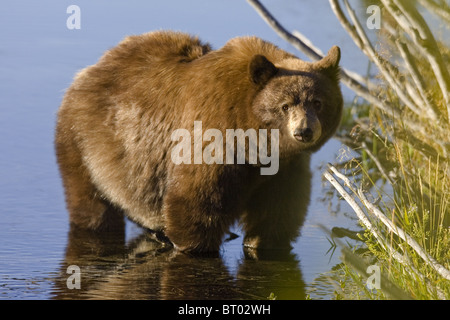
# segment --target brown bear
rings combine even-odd
[[[159,31],[127,38],[103,55],[97,63],[80,71],[65,94],[58,113],[55,143],[58,162],[66,194],[66,200],[71,224],[84,228],[98,230],[105,228],[114,212],[119,212],[146,228],[164,232],[178,250],[197,252],[218,252],[225,234],[233,223],[239,220],[245,233],[244,243],[249,247],[262,248],[288,247],[297,236],[304,219],[310,192],[310,154],[320,148],[335,132],[340,122],[343,100],[339,85],[340,48],[334,46],[322,60],[312,63],[305,62],[271,44],[256,37],[241,37],[230,40],[222,49],[215,50],[195,37],[179,32]],[[272,172],[262,174],[262,169],[268,169],[268,161],[250,161],[251,132],[260,134],[259,146],[266,144],[273,161]],[[174,133],[181,129],[195,138],[186,143],[193,149],[180,148],[181,136],[174,140]],[[196,138],[194,128],[198,123],[205,129],[214,129],[213,136]],[[245,133],[244,140],[231,135],[232,141],[225,141],[231,128]],[[230,146],[245,151],[245,156],[239,160],[237,152],[227,156]],[[215,160],[207,162],[201,155],[208,147]],[[176,162],[175,148],[184,161]]]

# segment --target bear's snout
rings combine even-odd
[[[299,128],[294,131],[294,136],[298,141],[305,142],[311,142],[311,141],[313,137],[313,131],[311,128],[307,127],[308,128]]]

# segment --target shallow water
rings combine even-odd
[[[0,12],[0,200],[0,299],[67,299],[72,298],[117,299],[267,299],[272,292],[279,299],[304,299],[307,294],[316,299],[331,299],[334,286],[322,280],[327,272],[340,263],[339,253],[331,254],[327,235],[318,225],[323,225],[329,229],[336,226],[357,229],[356,221],[345,216],[346,208],[343,204],[339,213],[330,213],[327,202],[320,201],[324,196],[320,166],[336,159],[342,144],[333,139],[313,157],[312,168],[314,172],[313,189],[308,215],[300,236],[290,252],[251,252],[242,248],[242,235],[238,227],[233,230],[239,237],[224,243],[219,257],[193,257],[175,254],[150,238],[142,229],[130,222],[126,223],[126,233],[107,238],[69,231],[61,183],[56,165],[53,146],[55,114],[64,92],[76,71],[97,61],[103,51],[113,46],[127,34],[135,34],[157,29],[177,29],[197,34],[217,48],[231,38],[239,35],[254,34],[273,42],[284,49],[296,53],[291,47],[278,38],[245,1],[165,1],[161,2],[127,1],[76,1],[81,10],[81,30],[70,30],[66,28],[67,8],[72,2],[42,0],[38,1],[16,1],[3,6]],[[309,0],[300,4],[294,1],[264,2],[288,28],[301,30],[325,51],[334,44],[340,45],[343,52],[342,63],[358,71],[365,70],[366,62],[342,30],[329,9],[327,2]],[[69,265],[79,265],[81,273],[81,289],[68,289],[67,280],[71,275],[66,272]],[[352,96],[345,89],[347,100]]]

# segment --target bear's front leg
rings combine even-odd
[[[237,196],[230,196],[236,189],[230,186],[220,178],[220,174],[211,166],[201,168],[205,165],[188,166],[181,165],[176,168],[172,179],[164,198],[163,213],[165,220],[165,233],[178,250],[197,253],[218,252],[224,236],[236,217],[233,213]]]
[[[291,242],[295,240],[299,233],[304,221],[310,199],[311,179],[311,174],[309,168],[309,156],[305,157],[300,157],[296,161],[286,165],[275,175],[269,178],[254,191],[247,204],[246,209],[241,221],[245,233],[244,244],[247,248],[261,249],[291,249]]]
[[[167,196],[164,207],[164,213],[166,224],[165,232],[170,240],[178,250],[188,252],[199,253],[218,252],[224,235],[228,230],[231,223],[224,214],[210,206],[206,205],[198,198],[194,198],[181,194],[171,192]]]

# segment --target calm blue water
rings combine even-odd
[[[173,259],[155,243],[142,237],[142,231],[132,223],[127,223],[126,243],[111,243],[111,253],[87,253],[81,249],[84,244],[71,240],[61,184],[54,155],[53,140],[56,112],[64,92],[76,71],[90,64],[94,64],[104,51],[118,43],[124,36],[160,29],[179,30],[197,34],[218,49],[230,38],[243,35],[257,35],[303,57],[276,35],[244,0],[222,1],[212,0],[172,1],[114,1],[98,0],[80,1],[19,0],[1,6],[0,15],[0,299],[117,298],[207,298],[216,297],[264,299],[272,292],[280,298],[303,298],[308,293],[313,298],[329,299],[334,289],[331,285],[317,283],[316,279],[340,263],[339,254],[326,254],[330,246],[325,234],[317,225],[357,228],[356,222],[344,216],[345,206],[336,214],[329,213],[328,204],[318,201],[324,196],[319,165],[335,161],[341,145],[337,140],[331,141],[313,158],[314,188],[307,220],[289,257],[254,260],[247,257],[242,250],[242,235],[235,229],[240,238],[224,243],[220,259]],[[333,45],[338,44],[342,50],[342,65],[364,73],[367,63],[365,59],[355,48],[328,7],[328,1],[272,1],[263,2],[288,28],[300,30],[325,52]],[[73,257],[73,248],[79,248],[78,261],[82,263],[84,291],[70,292],[64,287],[67,276],[65,269]],[[67,6],[77,4],[81,10],[81,30],[70,30],[66,28]],[[188,289],[182,290],[179,278],[186,283]],[[344,89],[346,99],[352,99],[352,94]]]

